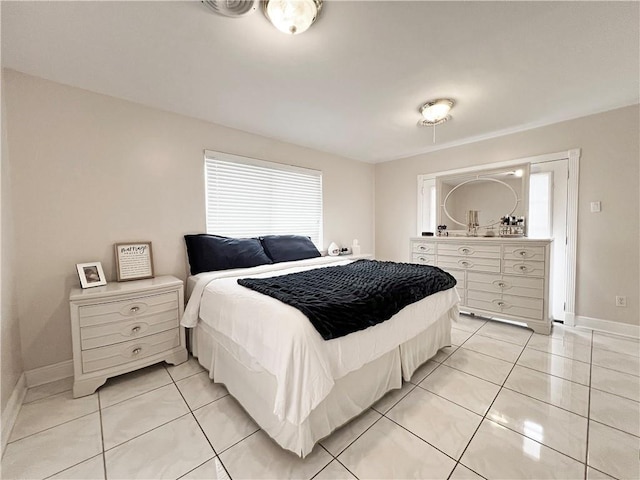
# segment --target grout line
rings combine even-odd
[[[591,422],[590,418],[591,402],[591,394],[592,390],[591,387],[592,381],[593,359],[593,332],[592,330],[591,339],[590,364],[589,369],[589,387],[588,394],[587,417],[587,421],[586,444],[585,450],[584,471],[584,479],[587,479],[588,472],[589,448],[590,426]]]
[[[20,442],[28,438],[42,433],[51,430],[55,428],[72,422],[99,412],[99,410],[94,410],[94,411],[81,415],[77,417],[60,423],[46,428],[42,430],[35,432],[25,436],[18,439],[7,442],[7,446],[11,444]]]
[[[99,418],[100,422],[101,442],[102,448],[103,472],[105,480],[108,479],[107,473],[106,460],[105,450],[104,433],[103,424],[102,411],[100,395],[100,391],[97,392],[98,400]]]

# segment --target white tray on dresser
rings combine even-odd
[[[550,314],[549,279],[550,247],[552,240],[544,239],[489,237],[418,237],[410,239],[411,262],[438,266],[449,273],[457,279],[457,288],[461,298],[461,311],[498,319],[512,320],[523,323],[538,333],[550,334],[552,323]]]

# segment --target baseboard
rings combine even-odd
[[[26,383],[29,388],[41,385],[73,376],[73,361],[71,360],[66,361],[30,370],[25,372],[26,378]]]
[[[565,310],[565,317],[563,323],[568,326],[576,326],[576,316],[574,312],[566,312]]]
[[[575,316],[575,326],[578,327],[588,328],[592,330],[598,331],[636,338],[640,338],[640,326],[636,325],[627,324],[583,316]]]
[[[0,428],[1,432],[1,451],[4,452],[7,443],[11,432],[21,407],[27,391],[26,377],[24,372],[19,378],[13,390],[8,402],[1,415],[1,424]]]

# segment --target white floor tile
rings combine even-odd
[[[516,365],[505,383],[505,387],[518,392],[586,417],[588,413],[588,406],[589,388],[585,386],[557,377]]]
[[[449,480],[482,480],[483,478],[468,468],[461,464],[458,464],[449,478]]]
[[[176,365],[171,365],[167,364],[166,368],[168,372],[174,381],[177,381],[195,374],[205,371],[205,369],[201,366],[196,358],[189,356],[188,360],[182,364]]]
[[[554,406],[503,388],[486,417],[506,427],[569,456],[581,462],[585,462],[588,419]]]
[[[521,353],[524,347],[522,345],[518,345],[500,340],[480,335],[475,335],[465,343],[464,348],[488,355],[509,362],[515,362],[518,357]]]
[[[584,477],[584,464],[557,452],[537,442],[490,421],[484,420],[461,459],[462,463],[486,478],[507,479],[580,479]]]
[[[634,356],[594,347],[592,351],[592,364],[629,374],[637,376],[640,376],[640,357]]]
[[[214,456],[214,452],[191,414],[182,417],[133,439],[105,452],[107,479],[174,479],[192,470]]]
[[[541,335],[536,335],[532,337],[526,347],[529,348],[534,349],[584,362],[589,364],[591,357],[591,347],[587,345],[570,341],[566,341],[562,339],[557,339],[549,336]]]
[[[24,404],[28,403],[71,390],[73,385],[73,377],[68,377],[66,378],[35,387],[29,388],[25,396],[23,403]]]
[[[442,365],[418,385],[431,392],[441,396],[480,415],[484,415],[500,389],[500,386],[446,366]]]
[[[590,420],[589,427],[589,443],[588,464],[593,467],[616,478],[627,479],[640,479],[640,463],[639,458],[640,438],[598,423]]]
[[[640,356],[640,340],[636,338],[626,337],[600,332],[593,332],[593,347],[600,348],[628,355],[636,356],[636,357]]]
[[[108,379],[105,385],[98,389],[100,398],[101,408],[103,408],[171,383],[171,378],[164,367],[160,364]]]
[[[418,387],[412,391],[387,413],[386,416],[453,458],[458,459],[482,420],[482,417],[445,399]]]
[[[386,394],[372,406],[373,409],[382,414],[384,414],[412,390],[417,387],[413,383],[405,382],[400,389],[392,390]]]
[[[55,426],[86,415],[98,411],[98,398],[96,394],[80,398],[74,399],[70,390],[56,395],[47,397],[41,400],[26,404],[24,404],[21,408],[13,428],[9,441],[14,441]]]
[[[529,368],[585,385],[589,386],[590,372],[590,365],[573,359],[529,348],[526,348],[518,360],[517,364]]]
[[[312,480],[356,480],[356,478],[341,464],[336,460],[334,460],[328,465],[317,475]]]
[[[215,383],[209,377],[206,371],[191,376],[176,382],[176,384],[190,407],[193,411],[213,401],[228,395],[226,388],[221,384]]]
[[[228,395],[193,411],[196,419],[202,428],[214,449],[218,454],[248,436],[257,431],[259,427],[232,396]]]
[[[572,342],[590,346],[592,337],[592,331],[587,329],[584,330],[577,328],[566,326],[559,323],[554,323],[551,335],[553,338],[567,342]]]
[[[319,445],[316,445],[312,452],[303,459],[291,452],[283,449],[271,439],[261,430],[222,453],[220,457],[232,478],[245,479],[280,479],[289,478],[310,479],[319,472],[333,459],[331,455]]]
[[[189,409],[173,383],[160,388],[132,398],[106,408],[102,409],[102,416],[104,448],[108,450],[124,442],[188,413]]]
[[[452,327],[451,334],[451,341],[453,345],[460,346],[468,339],[473,335],[473,332],[469,332],[464,330],[460,330]]]
[[[320,442],[333,456],[337,456],[358,437],[372,425],[381,418],[381,414],[372,409],[368,409],[356,418],[332,433],[332,434]]]
[[[600,390],[621,396],[635,401],[640,403],[640,377],[592,365],[592,373],[591,388]]]
[[[452,327],[456,329],[467,331],[473,333],[487,323],[487,321],[478,317],[473,317],[465,315],[458,315],[460,316],[452,321]]]
[[[640,437],[640,403],[619,396],[593,389],[592,388],[590,403],[590,419],[624,431]]]
[[[455,466],[454,461],[428,444],[386,418],[382,418],[341,454],[337,459],[359,478],[376,479],[439,478],[447,478]]]
[[[66,469],[97,455],[102,452],[99,412],[91,414],[8,444],[5,450],[2,460],[2,477],[6,479],[25,479],[44,478]]]
[[[438,367],[441,364],[433,361],[428,361],[422,365],[415,371],[410,380],[410,383],[417,385],[418,384]]]
[[[48,478],[52,480],[104,480],[105,476],[103,455],[101,454],[78,464],[54,475]]]
[[[481,378],[496,384],[501,385],[507,377],[513,366],[513,363],[508,362],[480,353],[462,347],[453,354],[442,364],[457,369]]]
[[[444,361],[452,354],[458,349],[458,346],[452,346],[448,347],[445,347],[441,348],[431,360],[438,363],[442,363]]]
[[[529,328],[496,321],[490,321],[477,331],[477,335],[484,336],[512,343],[523,346],[527,343],[533,332]]]
[[[182,480],[230,480],[230,477],[218,457],[216,457],[208,461],[181,477],[179,478]]]

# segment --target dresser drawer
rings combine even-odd
[[[466,244],[457,244],[441,243],[438,248],[438,253],[443,255],[462,256],[469,257],[500,258],[500,245]]]
[[[80,328],[81,348],[83,350],[119,343],[165,331],[179,326],[179,314],[177,304],[174,309],[153,315],[137,316],[135,318],[93,326]]]
[[[510,274],[544,277],[545,271],[545,263],[539,261],[503,260],[502,271],[503,273]]]
[[[544,303],[542,299],[536,299],[502,294],[504,295],[486,292],[467,290],[467,304],[469,307],[476,308],[492,312],[501,313],[540,320],[543,316],[543,307]]]
[[[169,350],[180,345],[180,338],[179,329],[176,328],[168,331],[113,345],[82,351],[82,369],[83,373],[93,372],[129,363],[133,361],[152,356]]]
[[[437,257],[437,265],[445,270],[452,268],[463,269],[468,271],[475,270],[500,273],[500,258],[483,258],[477,257],[469,258],[465,257],[463,258],[451,256],[439,255]]]
[[[423,264],[434,265],[435,263],[435,257],[434,255],[424,254],[419,254],[413,253],[412,258],[413,263]]]
[[[433,255],[436,250],[435,244],[430,242],[423,242],[415,241],[411,243],[411,248],[413,253],[428,253]]]
[[[138,317],[144,315],[153,315],[172,310],[178,308],[178,294],[174,292],[163,293],[163,294],[139,297],[134,299],[102,303],[94,305],[79,306],[79,321],[81,327],[97,325],[113,322],[117,322],[134,317]]]
[[[545,261],[545,248],[541,246],[527,246],[508,244],[503,245],[503,258],[511,260],[528,260]]]
[[[542,299],[544,296],[544,278],[536,278],[509,276],[505,276],[498,274],[491,274],[469,271],[467,278],[467,288],[474,290],[497,293],[504,293],[508,294]]]

